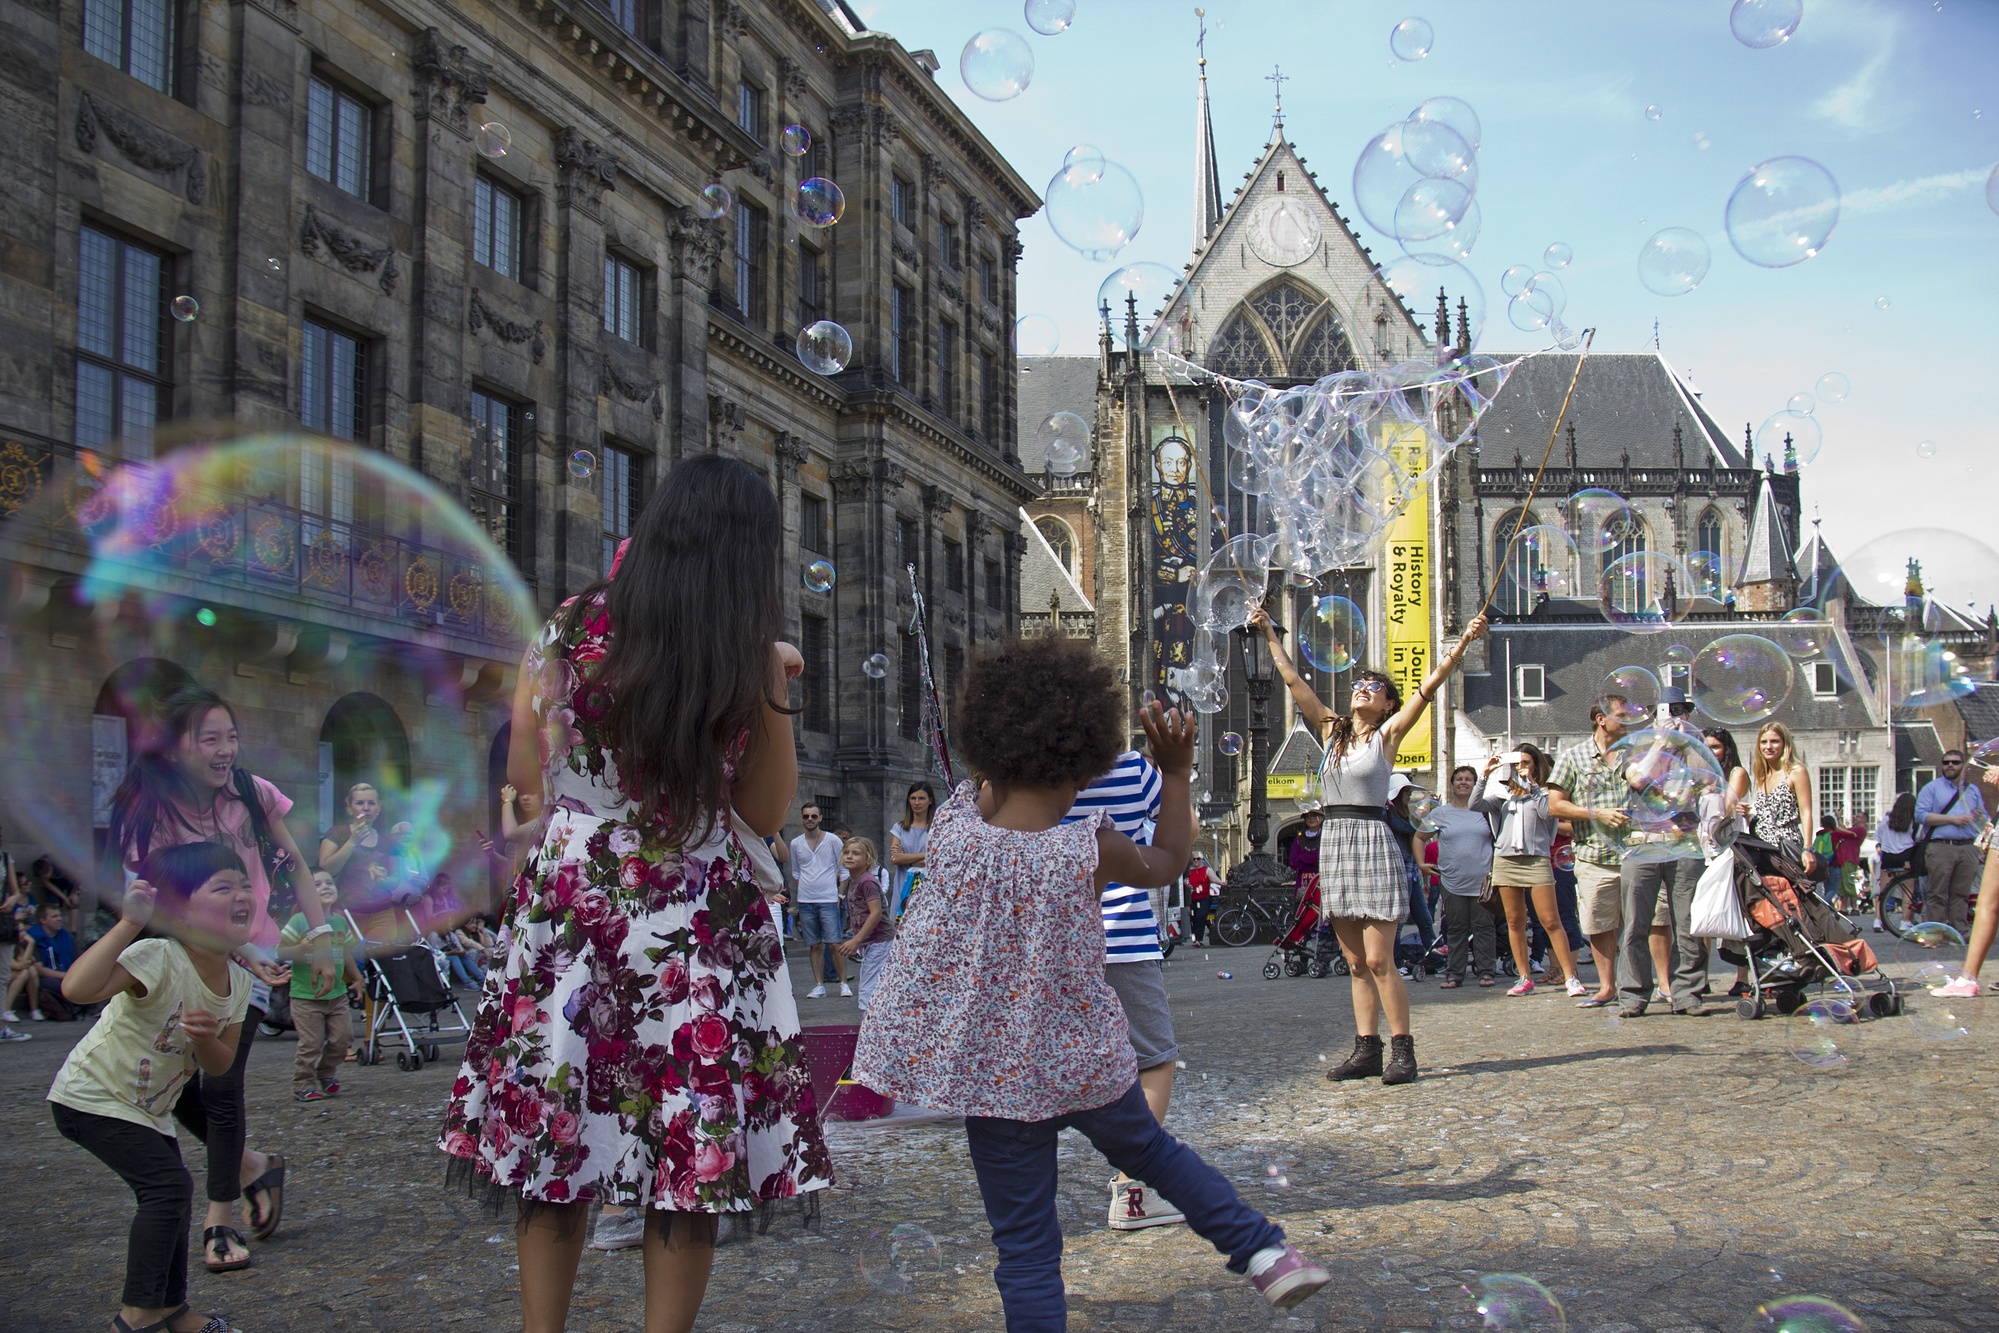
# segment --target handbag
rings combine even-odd
[[[1927,846],[1934,833],[1934,827],[1925,825],[1913,845],[1910,864],[1917,876],[1926,876],[1928,872],[1926,858]],[[1938,813],[1948,815],[1962,797],[1966,784],[1961,783],[1951,801]]]
[[[1503,898],[1494,884],[1489,874],[1481,887],[1478,900],[1480,905],[1498,922],[1503,924],[1506,920],[1506,911]]]
[[[1749,937],[1751,929],[1741,907],[1735,885],[1736,853],[1731,848],[1725,849],[1706,866],[1697,884],[1691,905],[1689,931],[1696,938],[1738,941]]]

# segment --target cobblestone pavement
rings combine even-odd
[[[1181,951],[1168,976],[1186,1062],[1169,1122],[1337,1274],[1334,1286],[1289,1317],[1275,1316],[1184,1226],[1118,1235],[1104,1229],[1108,1170],[1080,1139],[1064,1136],[1061,1192],[1074,1329],[1476,1329],[1462,1285],[1486,1273],[1531,1273],[1558,1295],[1577,1333],[1736,1333],[1762,1302],[1801,1291],[1837,1299],[1879,1332],[1999,1329],[1999,1207],[1980,1178],[1995,1126],[1985,1097],[1999,1014],[1955,1040],[1924,1040],[1908,1016],[1841,1029],[1845,1065],[1821,1072],[1788,1054],[1785,1022],[1654,1015],[1615,1023],[1549,992],[1509,999],[1500,990],[1416,988],[1421,1082],[1408,1088],[1326,1084],[1321,1073],[1352,1044],[1345,980],[1261,980],[1261,949]],[[444,1192],[433,1127],[454,1068],[347,1067],[347,1092],[335,1103],[302,1106],[288,1096],[289,1043],[273,1039],[251,1061],[253,1141],[291,1158],[285,1227],[243,1274],[191,1276],[196,1307],[226,1311],[247,1331],[517,1327],[517,1279],[510,1228]],[[834,1127],[838,1177],[816,1233],[782,1232],[720,1252],[700,1327],[714,1332],[1001,1328],[989,1242],[959,1129],[948,1123],[896,1130]],[[0,1047],[0,1107],[13,1129],[0,1257],[7,1329],[104,1329],[116,1296],[131,1198],[108,1172],[55,1134],[41,1098],[76,1029],[37,1023],[35,1042]],[[640,1261],[634,1251],[586,1256],[571,1322],[575,1330],[631,1330],[641,1322]],[[906,1223],[929,1233],[907,1284],[879,1276],[891,1230]],[[856,1021],[852,1001],[800,1001],[809,1022]],[[1923,957],[1889,946],[1890,972],[1906,976]],[[183,1142],[198,1182],[202,1150]]]

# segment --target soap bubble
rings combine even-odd
[[[1741,44],[1756,49],[1768,49],[1784,43],[1796,30],[1803,16],[1803,0],[1735,0],[1729,19],[1730,31]]]
[[[174,320],[184,323],[192,322],[199,317],[200,307],[198,300],[194,296],[184,294],[175,296],[169,304]]]
[[[1091,260],[1108,259],[1136,237],[1144,218],[1143,194],[1134,176],[1123,165],[1106,159],[1092,167],[1081,166],[1065,167],[1052,178],[1044,193],[1044,206],[1050,227],[1061,241]]]
[[[1449,96],[1438,96],[1425,100],[1412,111],[1408,119],[1412,122],[1442,124],[1456,132],[1475,154],[1481,145],[1482,125],[1474,109],[1461,99]]]
[[[1670,627],[1679,609],[1690,599],[1691,579],[1677,560],[1666,552],[1643,550],[1625,554],[1605,565],[1599,581],[1599,605],[1607,620],[1634,634],[1656,632]]]
[[[1503,293],[1509,296],[1519,295],[1536,271],[1528,264],[1513,264],[1503,271],[1500,280],[1500,285]]]
[[[790,124],[783,128],[779,136],[780,146],[783,152],[794,157],[806,154],[811,147],[812,139],[810,131],[804,126],[797,124]]]
[[[1831,638],[1831,628],[1824,614],[1815,607],[1803,606],[1785,614],[1777,627],[1771,631],[1770,637],[1797,660],[1808,660],[1820,656]]]
[[[1015,345],[1017,354],[1026,357],[1054,356],[1059,346],[1059,327],[1053,318],[1037,313],[1023,316],[1017,320],[1015,331]]]
[[[1076,0],[1024,0],[1024,19],[1031,29],[1040,35],[1057,35],[1068,30],[1073,23],[1076,11]]]
[[[1564,524],[1578,551],[1590,555],[1600,554],[1613,548],[1633,533],[1642,530],[1635,512],[1624,498],[1612,491],[1601,488],[1587,488],[1574,493],[1562,506]]]
[[[322,739],[339,742],[332,764],[336,791],[365,779],[381,789],[386,824],[408,820],[417,831],[412,851],[432,874],[448,873],[468,906],[489,906],[490,865],[469,831],[491,827],[485,757],[505,719],[511,679],[529,636],[542,625],[531,592],[481,520],[436,485],[377,450],[298,434],[266,434],[213,443],[191,439],[153,460],[119,463],[92,455],[23,461],[0,494],[0,566],[20,575],[58,560],[69,573],[42,597],[13,595],[0,613],[8,643],[44,645],[44,652],[12,652],[0,668],[0,726],[47,763],[0,768],[9,833],[33,843],[80,883],[99,882],[104,869],[93,843],[92,716],[108,719],[130,759],[155,746],[161,697],[190,678],[245,706],[244,759],[315,752]],[[279,783],[304,806],[292,826],[313,820],[311,765]],[[425,738],[418,769],[395,746],[407,727]],[[343,493],[367,501],[350,513],[328,512]],[[276,947],[276,924],[252,937],[259,946]],[[339,696],[366,688],[363,714]],[[255,686],[238,674],[256,663]]]
[[[1434,240],[1451,232],[1456,224],[1468,217],[1473,206],[1472,192],[1458,180],[1425,178],[1412,184],[1396,206],[1394,235],[1405,243]],[[1468,250],[1470,246],[1461,246],[1453,249]]]
[[[1724,726],[1744,726],[1770,717],[1789,698],[1796,679],[1786,649],[1758,635],[1734,634],[1717,638],[1697,654],[1692,665],[1692,699],[1700,711]]]
[[[474,132],[475,147],[482,155],[495,159],[504,157],[511,148],[512,138],[510,129],[498,120],[481,123]]]
[[[1758,452],[1780,463],[1793,455],[1799,464],[1808,464],[1818,456],[1823,438],[1823,430],[1815,418],[1807,414],[1786,409],[1769,416],[1756,431],[1755,444]]]
[[[839,186],[831,180],[823,177],[811,177],[800,183],[795,193],[794,214],[801,223],[818,228],[831,227],[839,221],[844,211],[844,196]]]
[[[1834,403],[1844,402],[1850,393],[1851,385],[1849,378],[1841,372],[1833,371],[1821,375],[1815,385],[1817,397],[1824,402]]]
[[[1791,396],[1787,401],[1787,410],[1801,414],[1808,415],[1812,414],[1816,406],[1816,400],[1811,393],[1800,392]]]
[[[1243,747],[1243,738],[1239,733],[1231,731],[1222,734],[1217,743],[1217,747],[1222,754],[1230,756],[1238,755]]]
[[[879,1290],[892,1295],[908,1295],[925,1285],[933,1285],[941,1279],[943,1266],[937,1241],[925,1228],[913,1223],[901,1223],[887,1232],[873,1231],[862,1247],[859,1265],[863,1277]]]
[[[1457,220],[1469,205],[1476,182],[1475,152],[1456,129],[1441,121],[1411,121],[1391,125],[1367,142],[1356,161],[1353,178],[1355,206],[1368,223],[1387,235],[1400,235],[1396,216],[1411,188],[1424,180],[1451,180],[1465,187],[1443,203],[1451,220]]]
[[[1902,941],[1927,949],[1950,948],[1954,950],[1965,947],[1965,938],[1955,928],[1945,923],[1932,921],[1913,924],[1901,933]]]
[[[865,675],[872,679],[881,680],[887,675],[890,665],[889,660],[885,654],[877,652],[864,659],[860,667]]]
[[[1922,440],[1916,445],[1915,452],[1919,458],[1927,459],[1934,458],[1939,450],[1935,440]]]
[[[1631,821],[1624,842],[1625,860],[1664,861],[1699,855],[1696,829],[1700,804],[1705,796],[1719,791],[1726,785],[1726,776],[1700,736],[1677,728],[1642,728],[1628,732],[1613,743],[1611,757],[1626,784],[1625,808]]]
[[[697,213],[708,219],[720,219],[729,213],[734,203],[732,192],[725,186],[718,183],[707,185],[701,192],[695,205]]]
[[[1065,171],[1071,170],[1079,172],[1086,176],[1093,176],[1100,172],[1105,162],[1105,157],[1101,150],[1094,145],[1078,144],[1069,149],[1064,158],[1062,166]]]
[[[1891,305],[1890,299],[1885,294],[1876,298],[1875,303],[1876,308],[1880,310],[1885,311],[1889,309]]]
[[[1562,1305],[1547,1288],[1531,1277],[1517,1274],[1498,1274],[1480,1277],[1460,1289],[1471,1305],[1472,1310],[1483,1319],[1482,1327],[1495,1333],[1563,1333],[1568,1328]]]
[[[1787,155],[1763,162],[1742,178],[1730,196],[1725,211],[1725,224],[1732,245],[1743,258],[1762,267],[1787,267],[1818,255],[1838,223],[1840,208],[1839,186],[1829,171],[1813,160]]]
[[[1506,566],[1518,577],[1525,575],[1532,593],[1558,599],[1569,599],[1579,595],[1578,577],[1581,564],[1575,542],[1564,528],[1545,524],[1523,528],[1511,543]]]
[[[567,469],[570,475],[578,479],[587,479],[595,473],[598,459],[592,451],[585,449],[578,449],[571,452],[567,461]]]
[[[800,331],[797,343],[797,355],[806,368],[820,375],[834,375],[845,369],[853,354],[853,343],[850,335],[841,325],[829,320],[819,320]]]
[[[1677,667],[1690,667],[1694,656],[1694,651],[1686,644],[1674,644],[1667,647],[1661,655],[1662,665]]]
[[[1711,251],[1706,240],[1697,232],[1685,227],[1668,227],[1657,232],[1644,243],[1637,260],[1637,272],[1643,286],[1654,294],[1670,297],[1691,293],[1706,276],[1711,264]]]
[[[1813,1296],[1790,1296],[1758,1307],[1741,1333],[1868,1333],[1867,1324],[1843,1307],[1825,1298]]]
[[[1407,235],[1396,238],[1404,253],[1424,263],[1439,264],[1464,260],[1475,246],[1482,228],[1482,210],[1475,198],[1457,219],[1445,222],[1433,235]],[[1440,191],[1422,192],[1433,198],[1439,194],[1448,198],[1456,187],[1454,182],[1426,182],[1430,186],[1450,187]],[[1411,227],[1412,233],[1428,229]],[[1412,193],[1419,193],[1413,186]]]
[[[1890,532],[1856,547],[1840,564],[1840,578],[1823,581],[1818,591],[1820,601],[1839,593],[1842,581],[1856,599],[1874,606],[1903,608],[1908,590],[1911,560],[1916,562],[1924,596],[1961,606],[1990,600],[1992,588],[1999,587],[1999,553],[1979,539],[1939,526]]]
[[[990,29],[972,36],[961,52],[960,73],[967,88],[980,98],[990,101],[1005,101],[1016,97],[1028,87],[1034,72],[1034,56],[1025,39],[1006,29]]]
[[[1608,672],[1599,688],[1597,702],[1605,713],[1628,728],[1640,727],[1655,711],[1661,699],[1661,682],[1649,668],[1629,664]]]
[[[1924,1039],[1937,1042],[1957,1040],[1970,1034],[1976,1001],[1935,996],[1930,988],[1945,986],[1958,976],[1958,965],[1939,961],[1924,964],[1916,970],[1908,987],[1902,989],[1904,1012],[1911,1030]]]
[[[1155,315],[1162,309],[1178,281],[1179,273],[1161,263],[1141,262],[1120,267],[1107,276],[1098,288],[1096,302],[1100,312],[1108,305],[1110,328],[1118,345],[1125,346],[1125,319],[1128,299],[1134,297],[1141,338],[1151,326]]]
[[[1691,591],[1719,600],[1733,584],[1733,566],[1722,553],[1703,550],[1690,553],[1685,562],[1691,579]]]
[[[1213,630],[1228,630],[1247,625],[1251,611],[1262,602],[1269,571],[1269,549],[1266,538],[1247,534],[1230,539],[1200,570],[1188,609],[1198,628]]]
[[[1794,1058],[1814,1069],[1829,1070],[1845,1064],[1848,1057],[1839,1047],[1840,1029],[1858,1023],[1858,1014],[1854,1005],[1846,1000],[1821,998],[1810,1001],[1786,1018],[1785,1035],[1787,1049]]]
[[[275,273],[282,273],[284,266],[284,260],[277,256],[270,256],[265,259],[264,264],[268,271]]]
[[[1434,33],[1431,23],[1417,16],[1400,20],[1391,30],[1389,41],[1391,52],[1397,59],[1414,62],[1423,59],[1430,53],[1434,43]]]
[[[805,568],[802,577],[803,587],[818,594],[830,591],[836,580],[836,570],[832,563],[823,559],[810,562]]]
[[[1647,120],[1658,122],[1662,116],[1662,110],[1657,104],[1648,104],[1644,110],[1644,115]]]
[[[1309,664],[1319,671],[1337,672],[1351,670],[1361,658],[1366,642],[1365,618],[1359,606],[1347,597],[1327,595],[1315,599],[1311,615],[1301,618],[1298,628],[1298,648]]]
[[[1543,260],[1548,269],[1553,270],[1565,269],[1573,260],[1573,250],[1567,243],[1558,241],[1549,245],[1544,252]]]
[[[1300,198],[1287,195],[1272,195],[1260,205],[1247,233],[1247,242],[1252,252],[1266,262],[1279,267],[1293,267],[1310,258],[1317,250],[1321,237],[1320,221],[1315,211]]]
[[[1528,332],[1548,328],[1555,320],[1554,300],[1551,295],[1531,289],[1524,289],[1510,300],[1508,306],[1509,321],[1517,328]]]
[[[1088,422],[1076,413],[1064,410],[1050,414],[1041,421],[1036,430],[1036,440],[1050,469],[1058,475],[1069,475],[1076,471],[1087,454],[1091,443],[1091,430]],[[1068,468],[1067,472],[1060,471],[1065,462]]]

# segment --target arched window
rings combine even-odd
[[[1258,326],[1246,311],[1239,311],[1223,325],[1208,349],[1208,365],[1218,374],[1234,378],[1267,380],[1278,376],[1278,363]]]
[[[1704,511],[1698,520],[1696,553],[1689,562],[1691,572],[1696,580],[1696,592],[1718,598],[1728,580],[1730,571],[1726,546],[1726,531],[1720,514],[1711,508]]]
[[[1065,570],[1073,577],[1076,573],[1075,556],[1075,539],[1073,533],[1066,523],[1052,516],[1044,516],[1034,521],[1036,526]]]
[[[1649,607],[1664,590],[1651,588],[1649,584],[1649,573],[1643,561],[1631,561],[1623,576],[1610,583],[1610,594],[1613,605],[1620,611],[1635,612]],[[1642,519],[1636,519],[1630,523],[1622,524],[1607,534],[1611,539],[1601,558],[1601,569],[1607,573],[1614,564],[1625,556],[1639,554],[1649,549],[1647,529]]]
[[[1321,294],[1290,279],[1279,279],[1254,294],[1225,320],[1208,347],[1208,365],[1219,373],[1241,378],[1297,381],[1314,379],[1356,365],[1351,345],[1330,303]]]
[[[1539,525],[1539,520],[1530,510],[1523,521],[1519,511],[1510,511],[1492,527],[1493,567],[1501,576],[1493,604],[1495,609],[1506,615],[1523,616],[1532,612],[1541,595],[1549,586],[1551,574],[1572,576],[1573,571],[1545,571],[1536,569],[1533,556],[1511,542],[1517,524],[1522,531]]]
[[[1357,368],[1351,345],[1335,313],[1328,306],[1319,320],[1304,336],[1290,357],[1290,370],[1295,377],[1316,379],[1344,370]]]

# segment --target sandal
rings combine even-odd
[[[1439,984],[1439,989],[1446,989],[1459,988],[1462,984],[1462,980],[1451,978],[1447,978]]]
[[[250,1212],[250,1235],[260,1241],[268,1240],[277,1230],[282,1216],[286,1160],[282,1154],[270,1154],[267,1158],[267,1170],[254,1181],[244,1187],[243,1195]],[[254,1196],[259,1194],[265,1195],[262,1221],[258,1220],[257,1202]]]
[[[252,1264],[248,1243],[240,1232],[229,1225],[208,1227],[204,1231],[204,1265],[211,1274],[236,1271],[247,1268]],[[231,1260],[224,1258],[219,1263],[215,1257],[219,1249],[221,1254],[226,1255],[230,1246],[240,1247],[244,1252],[242,1259]]]
[[[135,1329],[123,1320],[122,1315],[114,1315],[112,1322],[115,1333],[170,1333],[171,1325],[190,1310],[190,1306],[185,1303],[161,1320]]]

